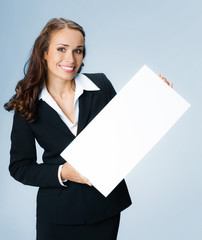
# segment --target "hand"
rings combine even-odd
[[[158,74],[157,74],[160,78],[172,88],[173,88],[173,83],[169,83],[165,77],[162,77],[160,73]]]
[[[61,178],[62,180],[66,179],[71,181],[79,183],[86,184],[90,186],[92,186],[92,185],[87,178],[83,176],[77,171],[67,162],[62,166],[61,173]]]

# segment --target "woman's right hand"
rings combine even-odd
[[[61,173],[61,178],[62,180],[66,180],[66,179],[71,181],[79,183],[86,184],[90,186],[92,186],[92,185],[87,178],[83,176],[77,171],[67,162],[62,166]]]

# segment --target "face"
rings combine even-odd
[[[47,66],[48,80],[49,82],[54,81],[66,81],[74,79],[74,78],[80,67],[82,63],[83,58],[84,42],[84,38],[81,32],[77,30],[65,28],[52,34],[50,41],[49,47],[47,51],[44,56],[45,61],[46,59]]]

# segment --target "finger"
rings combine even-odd
[[[164,77],[160,75],[162,74],[158,73],[157,75],[163,80],[167,81],[168,80]]]
[[[84,184],[86,184],[90,186],[93,186],[91,182],[87,179],[87,180],[81,182]]]
[[[157,74],[162,80],[168,84],[169,83],[165,77],[161,76],[160,72],[159,74]]]
[[[171,86],[171,85],[167,79],[165,77],[161,77],[161,78],[167,85]]]
[[[173,88],[173,83],[169,83],[169,81],[166,81],[168,80],[164,77],[160,75],[162,74],[158,73],[157,75],[167,84],[172,88]]]
[[[90,186],[92,186],[92,183],[89,181],[90,180],[80,174],[81,182],[81,183],[86,184]]]
[[[170,86],[170,83],[166,80],[168,79],[163,78],[165,79],[162,79],[164,82]]]
[[[91,182],[88,180],[87,180],[86,184],[90,186],[93,186]]]

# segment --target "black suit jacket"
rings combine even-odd
[[[37,198],[37,217],[42,220],[60,224],[74,224],[91,223],[113,216],[129,206],[131,202],[127,188],[124,179],[106,198],[93,187],[86,185],[68,181],[66,187],[61,186],[58,180],[58,169],[59,165],[64,164],[65,160],[59,154],[76,138],[61,119],[55,110],[50,107],[45,101],[39,99],[38,106],[37,120],[33,123],[29,123],[18,113],[14,114],[13,126],[11,136],[11,156],[9,168],[11,175],[17,180],[25,184],[39,187]],[[79,112],[78,135],[85,127],[115,95],[115,91],[111,84],[104,74],[86,74],[100,89],[100,91],[86,91],[79,97]],[[37,163],[36,154],[35,139],[44,150],[43,157],[43,163]],[[108,134],[106,131],[106,139]]]

